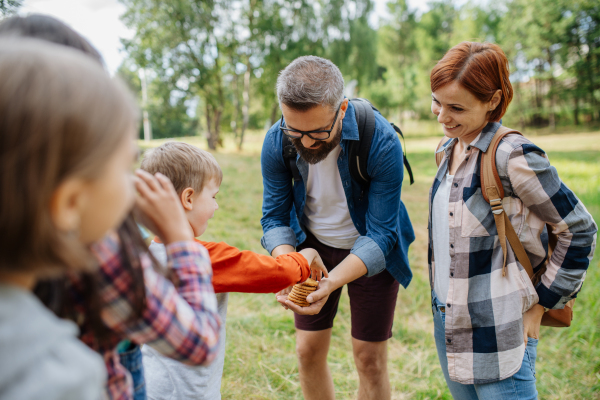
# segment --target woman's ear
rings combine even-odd
[[[181,192],[180,196],[180,200],[182,205],[186,211],[190,211],[193,210],[193,203],[194,189],[190,187],[188,187]]]
[[[50,213],[52,221],[58,230],[65,232],[79,232],[81,221],[81,213],[86,200],[85,182],[79,178],[69,178],[62,182],[53,193],[50,202]]]
[[[502,92],[499,88],[494,94],[492,97],[492,99],[490,101],[490,111],[492,111],[496,109],[500,103],[502,98]]]

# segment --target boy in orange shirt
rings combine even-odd
[[[213,364],[207,367],[190,367],[163,356],[155,350],[147,346],[142,349],[148,399],[193,399],[219,400],[225,352],[225,327],[228,292],[263,293],[274,293],[297,283],[305,281],[312,273],[319,277],[328,273],[315,249],[305,249],[300,252],[282,255],[276,258],[247,251],[242,251],[223,242],[217,243],[196,240],[208,249],[213,269],[213,284],[217,299],[219,313],[223,322],[220,335],[221,339],[219,353]],[[195,237],[201,236],[206,230],[208,222],[218,208],[216,198],[222,179],[222,171],[212,155],[191,145],[179,142],[168,142],[146,154],[140,168],[151,174],[159,173],[168,177],[174,185]],[[150,245],[150,251],[160,261],[167,264],[165,246],[156,237]]]

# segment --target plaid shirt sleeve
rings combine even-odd
[[[576,196],[560,179],[555,168],[551,166],[544,151],[521,136],[515,136],[513,140],[520,143],[510,152],[506,167],[514,193],[520,198],[526,208],[540,219],[553,227],[553,233],[558,236],[558,242],[551,256],[546,271],[536,289],[539,299],[539,304],[547,308],[560,309],[580,291],[590,262],[594,253],[597,234],[597,226],[583,204]]]
[[[107,326],[116,332],[121,333],[137,343],[147,343],[166,356],[191,365],[208,364],[216,355],[218,348],[218,334],[221,322],[218,315],[216,299],[211,282],[212,272],[207,251],[200,245],[193,242],[178,242],[167,245],[168,267],[174,277],[173,282],[153,270],[148,254],[142,256],[146,294],[146,307],[141,318],[133,318],[132,296],[134,283],[131,276],[123,267],[119,249],[119,243],[116,235],[109,237],[101,243],[95,246],[94,250],[100,261],[100,292],[105,304],[102,313],[103,320]]]

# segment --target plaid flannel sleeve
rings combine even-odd
[[[120,255],[118,242],[113,239],[102,246],[96,251],[101,263],[101,275],[104,279],[101,285],[101,295],[105,303],[102,313],[103,321],[112,329],[123,334],[136,343],[146,343],[166,356],[191,365],[198,365],[208,363],[215,357],[218,348],[220,321],[217,310],[217,304],[211,281],[212,272],[207,251],[200,245],[193,242],[178,242],[167,245],[168,268],[173,276],[173,282],[155,271],[147,254],[142,255],[146,296],[146,305],[141,318],[132,318],[133,311],[131,294],[134,286],[131,275],[124,270]]]
[[[509,156],[507,169],[514,192],[528,209],[543,221],[553,227],[553,233],[558,236],[558,242],[540,282],[536,289],[539,297],[539,304],[547,308],[560,309],[570,300],[576,297],[584,281],[587,269],[594,253],[597,234],[597,227],[592,217],[578,198],[560,179],[555,168],[551,166],[545,152],[528,141],[514,148]]]

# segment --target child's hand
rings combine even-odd
[[[307,248],[300,251],[299,253],[303,255],[307,260],[310,266],[311,270],[311,278],[318,281],[324,276],[327,278],[329,275],[327,269],[324,264],[320,256],[317,251],[311,248]]]
[[[287,305],[285,303],[289,294],[293,288],[293,285],[276,293],[276,300],[282,305],[284,309],[288,309]]]
[[[190,241],[194,238],[193,233],[172,183],[167,177],[159,173],[153,176],[144,170],[136,170],[135,185],[139,195],[136,200],[134,212],[139,221],[146,226],[153,232],[157,234],[165,244],[181,241]]]

